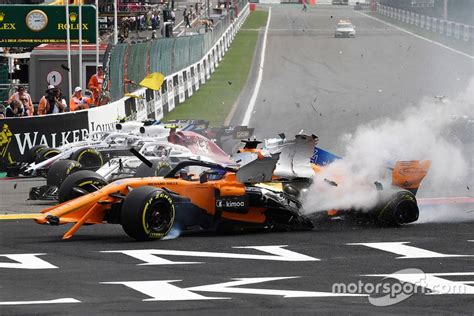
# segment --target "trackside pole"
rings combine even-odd
[[[79,82],[79,86],[83,87],[82,80],[83,75],[82,62],[82,1],[79,1]]]
[[[69,1],[66,1],[66,27],[67,45],[67,49],[68,69],[68,96],[69,98],[72,94],[72,86],[71,67],[71,50],[70,35],[70,31],[69,10]]]
[[[99,5],[98,0],[95,0],[96,12],[96,71],[97,73],[97,68],[99,65]],[[87,78],[86,79],[87,81]]]

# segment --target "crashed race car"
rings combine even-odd
[[[228,154],[221,149],[214,141],[202,135],[205,131],[206,135],[217,137],[221,143],[225,141],[230,147],[237,139],[251,136],[254,130],[243,126],[207,129],[207,122],[194,120],[190,123],[187,121],[179,128],[177,124],[183,124],[183,119],[162,125],[145,125],[139,127],[139,135],[129,134],[113,133],[105,138],[98,146],[99,155],[102,151],[107,153],[107,161],[98,168],[85,168],[80,162],[70,159],[63,159],[57,160],[51,164],[46,174],[47,184],[42,186],[30,188],[29,200],[57,200],[58,187],[67,176],[79,170],[95,170],[107,182],[129,177],[138,177],[163,175],[164,165],[173,166],[181,160],[189,158],[227,164],[232,164]],[[132,153],[139,157],[146,157],[145,161],[135,157]],[[153,165],[148,166],[146,160],[151,161]],[[233,135],[238,131],[240,135]]]
[[[26,152],[25,157],[25,162],[18,163],[8,166],[8,176],[25,176],[29,177],[42,176],[46,176],[49,169],[54,163],[62,159],[68,159],[74,161],[85,169],[96,170],[114,155],[127,154],[130,147],[139,147],[143,145],[146,140],[151,141],[155,139],[148,137],[144,137],[139,134],[139,129],[145,123],[139,122],[128,122],[126,123],[118,123],[116,127],[117,131],[103,131],[91,133],[85,140],[66,144],[58,148],[51,148],[43,144],[35,145]],[[163,136],[155,135],[155,138],[163,138],[167,136]]]
[[[43,144],[35,145],[25,153],[25,161],[7,166],[8,177],[24,176],[31,177],[40,176],[47,177],[48,170],[58,161],[68,159],[77,162],[71,170],[87,169],[96,170],[114,157],[125,156],[131,156],[128,149],[133,148],[139,150],[146,142],[167,141],[179,144],[179,138],[174,142],[170,139],[170,132],[192,132],[210,139],[222,148],[227,148],[231,151],[237,140],[248,138],[253,134],[253,129],[246,126],[209,127],[209,122],[202,120],[175,120],[162,123],[158,121],[151,120],[140,122],[135,121],[125,122],[116,123],[116,131],[93,132],[86,140],[65,144],[58,148],[51,148]],[[61,170],[70,168],[62,166]],[[199,141],[196,145],[202,145]]]
[[[286,142],[283,134],[280,140],[267,142],[264,150],[257,148],[259,141],[247,141],[236,157],[241,166],[232,166],[197,160],[181,161],[162,177],[152,177],[121,179],[108,184],[103,182],[100,176],[89,170],[81,170],[67,177],[59,189],[59,205],[43,210],[41,214],[31,214],[23,217],[33,218],[39,224],[57,225],[71,223],[75,224],[63,235],[63,240],[72,237],[82,225],[106,223],[120,224],[129,236],[137,240],[154,240],[164,238],[173,227],[182,232],[193,231],[203,231],[226,232],[252,230],[309,230],[313,228],[313,222],[304,207],[304,200],[313,179],[337,157],[315,146],[318,138],[313,135],[298,135],[293,142]],[[377,204],[364,214],[377,223],[386,226],[397,226],[416,221],[419,216],[415,193],[429,166],[429,162],[408,161],[397,162],[392,171],[392,183],[397,191],[384,191],[378,183],[373,189],[381,192]],[[297,148],[318,152],[318,156],[310,162],[307,156],[303,166],[299,165],[296,153]],[[355,210],[327,210],[327,216],[348,213],[355,215],[361,213]],[[298,168],[309,167],[312,177],[302,177]],[[338,185],[333,181],[325,179],[329,186]]]
[[[128,235],[137,240],[145,240],[160,239],[166,236],[173,226],[182,231],[231,231],[235,229],[298,230],[313,228],[311,221],[300,214],[301,202],[287,194],[256,186],[246,177],[247,172],[245,167],[237,169],[202,161],[182,161],[164,177],[133,178],[118,180],[101,188],[97,192],[89,193],[83,188],[79,189],[73,185],[75,179],[80,177],[92,188],[99,186],[94,173],[86,170],[71,175],[61,186],[60,199],[69,200],[59,205],[45,210],[40,214],[31,216],[40,224],[56,225],[70,223],[76,223],[63,237],[65,239],[69,238],[84,224],[97,224],[105,222],[120,224]],[[270,182],[272,174],[265,174],[261,180]],[[270,159],[270,163],[276,164],[277,159]]]

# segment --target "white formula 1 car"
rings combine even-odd
[[[183,159],[195,159],[229,165],[233,163],[225,152],[211,140],[201,134],[205,131],[218,138],[221,142],[236,138],[235,131],[240,131],[240,137],[251,135],[254,131],[245,127],[238,127],[214,128],[207,131],[207,124],[203,127],[198,125],[195,120],[186,121],[182,120],[158,125],[130,124],[122,126],[117,126],[120,132],[109,133],[97,141],[89,141],[73,144],[58,154],[42,162],[30,165],[27,170],[34,170],[36,175],[41,174],[45,175],[47,179],[47,185],[31,188],[29,199],[56,199],[57,189],[67,176],[81,169],[94,170],[107,182],[121,178],[137,176],[151,176],[158,175],[163,167],[163,160],[169,166]],[[134,156],[132,152],[137,156],[142,157],[154,162],[153,168]],[[83,164],[78,158],[77,152],[84,152],[83,157],[87,157],[87,164]],[[98,158],[94,160],[85,155],[92,153]]]

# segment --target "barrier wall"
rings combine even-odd
[[[462,41],[474,43],[474,26],[444,20],[416,13],[379,4],[376,11],[380,14],[402,22],[416,26],[429,31],[457,39]]]
[[[173,38],[161,38],[138,44],[119,44],[111,51],[110,60],[113,65],[106,74],[106,79],[112,99],[115,100],[127,93],[136,89],[136,87],[127,83],[128,79],[139,83],[147,74],[159,71],[165,75],[169,75],[196,63],[203,57],[205,53],[212,49],[216,42],[220,41],[222,36],[233,22],[232,14],[232,10],[229,14],[217,18],[213,15],[214,21],[214,26],[204,34],[198,34],[190,36],[185,36]],[[246,7],[247,0],[240,0],[235,10]],[[216,52],[218,57],[220,53]],[[222,42],[219,47],[223,46]]]
[[[215,33],[215,41],[204,54],[201,58],[184,68],[166,75],[165,80],[160,91],[142,88],[133,92],[133,97],[124,97],[107,105],[88,110],[32,117],[0,119],[0,171],[4,171],[9,163],[23,160],[25,152],[35,145],[44,144],[50,147],[58,147],[66,143],[82,140],[91,132],[109,130],[115,130],[115,123],[119,120],[125,118],[132,120],[161,119],[165,113],[173,110],[177,105],[193,95],[210,77],[214,71],[250,12],[247,3],[240,13],[239,17],[230,23],[226,29],[221,29],[219,38]],[[136,50],[151,49],[166,54],[165,50],[161,50],[164,42],[154,46],[150,45],[138,48]],[[159,67],[161,60],[157,58],[151,63],[152,67]],[[137,58],[138,54],[132,53],[131,58],[138,63],[144,63]],[[128,53],[122,46],[118,51],[120,56]],[[115,61],[111,59],[110,66],[119,68]],[[125,66],[121,71],[126,71],[129,66]],[[187,38],[190,42],[194,40]]]

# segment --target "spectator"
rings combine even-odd
[[[152,19],[152,13],[153,12],[149,11],[146,13],[145,20],[146,28],[147,30],[151,30],[152,26],[151,27]]]
[[[185,24],[186,29],[187,28],[191,28],[190,21],[190,13],[188,9],[186,7],[183,12],[183,16]]]
[[[211,31],[212,33],[213,27],[213,21],[210,19],[203,19],[199,21],[201,22],[200,23],[205,26],[205,28],[206,32]]]
[[[81,87],[77,87],[74,89],[74,93],[70,100],[69,104],[69,108],[70,112],[80,110],[86,109],[90,108],[88,107],[93,104],[93,101],[89,98],[82,96],[82,89]]]
[[[60,104],[63,109],[63,112],[67,112],[68,110],[68,106],[66,100],[63,98],[62,91],[59,87],[55,87],[55,88],[53,91],[54,94],[56,98]]]
[[[174,11],[172,9],[170,13],[171,17],[172,25],[173,25],[175,24],[176,16]]]
[[[17,88],[17,92],[13,93],[8,100],[8,103],[11,103],[12,100],[20,101],[21,96],[22,97],[26,97],[28,100],[27,109],[26,107],[26,112],[28,116],[32,116],[34,111],[33,103],[32,102],[31,97],[26,91],[25,87],[23,86],[18,86]]]
[[[138,30],[137,23],[137,19],[134,15],[133,17],[130,17],[129,20],[131,30]]]
[[[91,76],[88,83],[88,89],[92,91],[93,95],[94,103],[97,107],[99,104],[99,96],[102,91],[102,89],[104,78],[103,66],[98,66],[97,71],[97,73]]]
[[[21,97],[20,95],[20,101],[22,109],[25,111],[26,115],[27,116],[28,116],[28,112],[27,109],[29,109],[30,105],[30,103],[29,105],[30,100],[26,95],[22,95]],[[34,112],[34,107],[33,110]]]
[[[157,15],[153,14],[152,16],[151,23],[152,30],[155,31],[157,29],[158,25],[158,19]]]
[[[38,106],[37,114],[39,115],[43,115],[47,114],[46,111],[47,100],[47,96],[48,94],[52,94],[54,92],[51,90],[55,89],[55,86],[53,85],[48,85],[48,89],[45,92],[45,93],[40,100]]]
[[[38,108],[38,115],[42,115],[65,112],[67,109],[67,105],[64,99],[61,98],[61,90],[53,85],[49,85],[47,91],[46,89],[45,94],[40,100]]]
[[[8,117],[18,117],[27,116],[27,111],[22,105],[20,101],[14,99],[12,100],[11,100],[5,110],[5,116]]]

